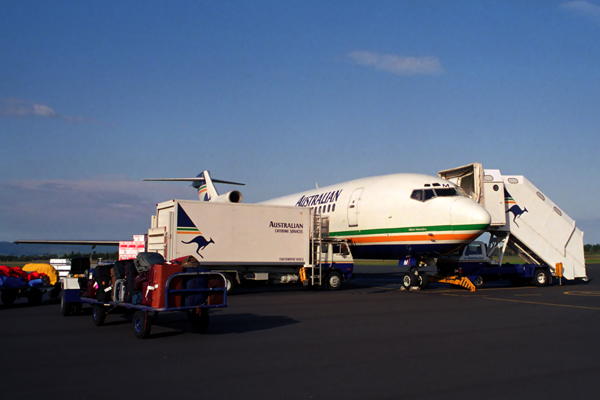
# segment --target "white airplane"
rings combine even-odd
[[[353,258],[358,259],[387,259],[398,260],[405,266],[433,265],[433,258],[452,252],[477,238],[486,231],[491,222],[491,217],[485,209],[466,195],[462,189],[449,181],[436,177],[417,174],[394,174],[353,180],[265,201],[258,204],[285,205],[316,208],[317,212],[329,218],[329,235],[347,240],[351,243]],[[242,184],[212,179],[208,170],[193,178],[144,179],[148,181],[191,181],[194,188],[198,189],[200,200],[220,202],[241,202],[242,196],[238,190],[219,195],[213,183]]]

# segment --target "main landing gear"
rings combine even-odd
[[[403,275],[402,282],[402,287],[406,290],[422,290],[426,288],[429,284],[429,280],[428,275],[424,272],[419,272],[417,268],[413,267],[408,272]]]

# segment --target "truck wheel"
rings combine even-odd
[[[42,291],[36,288],[32,288],[34,289],[30,289],[28,293],[27,292],[28,303],[33,306],[36,306],[41,304],[43,295]]]
[[[16,290],[3,290],[0,296],[1,301],[4,305],[8,306],[12,305],[15,301],[17,297],[17,295]]]
[[[151,329],[151,323],[147,313],[141,310],[137,310],[134,314],[132,319],[134,331],[134,334],[137,338],[142,339],[146,338],[149,336]]]
[[[422,273],[417,276],[418,286],[421,290],[425,289],[428,285],[429,281],[428,275],[426,273]]]
[[[225,278],[225,282],[226,290],[228,294],[233,291],[237,282],[233,276],[228,274],[224,274]]]
[[[478,289],[482,288],[485,284],[485,282],[484,278],[480,275],[479,275],[472,281],[473,285]]]
[[[97,304],[93,306],[93,310],[92,314],[93,318],[93,321],[96,326],[102,326],[104,323],[106,316],[106,312],[103,306]]]
[[[532,280],[532,284],[539,287],[547,286],[549,283],[549,275],[547,271],[543,269],[537,269],[534,274],[534,276]]]
[[[337,290],[341,287],[343,279],[342,280],[342,275],[337,271],[333,271],[328,274],[326,286],[328,290],[333,291]]]
[[[415,285],[417,281],[417,277],[411,272],[404,274],[402,280],[402,285],[405,289],[410,290],[411,286]]]
[[[193,332],[203,334],[209,329],[210,319],[208,309],[202,309],[201,313],[200,315],[193,311],[190,313],[188,315],[192,328]]]

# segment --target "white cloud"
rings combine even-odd
[[[94,120],[78,116],[74,116],[58,114],[50,107],[46,105],[40,104],[25,100],[10,98],[12,99],[0,99],[0,116],[9,117],[35,117],[61,119],[70,122],[99,122]]]
[[[562,4],[562,8],[575,13],[581,16],[591,19],[597,23],[600,23],[600,6],[594,4],[586,1],[571,1]]]
[[[43,105],[38,104],[34,104],[33,106],[34,112],[37,116],[38,115],[49,117],[53,117],[57,115],[56,114],[50,107]]]
[[[347,56],[357,64],[375,68],[375,69],[401,75],[418,74],[427,74],[434,75],[443,73],[444,71],[439,60],[435,57],[411,57],[377,53],[365,51],[351,51]]]

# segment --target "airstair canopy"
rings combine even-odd
[[[450,181],[461,187],[471,198],[480,204],[483,204],[483,179],[484,171],[480,162],[471,164],[456,168],[444,170],[439,172],[438,175],[442,178]]]

